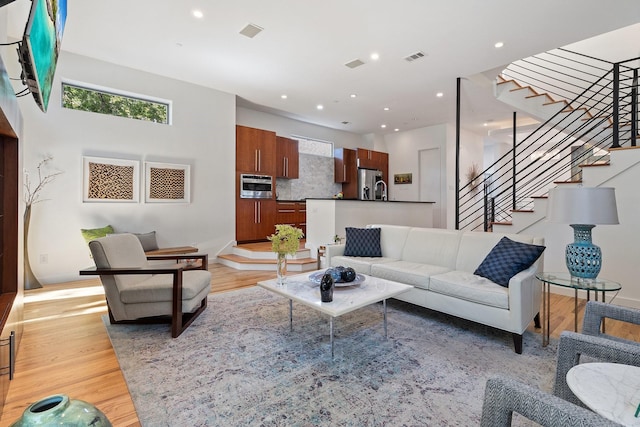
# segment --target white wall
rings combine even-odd
[[[395,185],[390,178],[390,200],[418,201],[420,196],[419,185],[419,151],[432,148],[440,148],[442,159],[441,181],[443,184],[441,198],[444,209],[440,209],[440,218],[434,218],[434,224],[439,224],[443,228],[453,228],[455,223],[455,129],[452,125],[444,124],[385,135],[385,140],[387,149],[389,153],[389,176],[401,173],[412,173],[414,177],[412,184]],[[473,161],[482,166],[483,146],[482,136],[463,130],[461,133],[460,162],[461,180],[463,180],[464,172]]]
[[[308,123],[264,112],[249,109],[242,107],[236,107],[236,120],[238,125],[273,131],[279,136],[290,137],[294,135],[331,142],[333,142],[335,147],[355,148],[364,146],[364,140],[361,135],[353,133],[329,128]]]
[[[45,201],[34,206],[31,225],[30,258],[35,273],[43,283],[78,279],[78,270],[93,265],[88,249],[80,233],[80,228],[91,228],[111,224],[119,231],[146,232],[156,229],[160,246],[196,245],[213,256],[235,238],[234,166],[235,162],[235,96],[199,86],[158,76],[68,53],[62,51],[48,112],[44,115],[29,96],[20,99],[25,123],[25,167],[33,174],[38,163],[45,155],[53,156],[52,167],[64,172],[44,192]],[[92,156],[129,159],[141,161],[156,161],[191,165],[191,204],[103,203],[82,203],[82,156]],[[173,122],[172,126],[60,108],[61,79],[69,79],[171,100],[173,104]],[[46,263],[40,262],[44,254],[48,259]],[[141,188],[141,200],[145,193]]]

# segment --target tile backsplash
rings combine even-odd
[[[330,198],[342,190],[341,184],[334,182],[334,158],[328,157],[304,154],[299,154],[299,179],[276,179],[276,192],[278,200],[298,200],[308,198]]]

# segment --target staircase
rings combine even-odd
[[[271,242],[260,242],[258,243],[250,243],[233,246],[231,254],[220,254],[217,258],[218,262],[222,264],[238,270],[249,270],[276,271],[277,260],[276,255],[271,249]],[[317,270],[318,263],[317,258],[312,258],[309,249],[304,247],[304,240],[301,240],[300,248],[295,255],[287,257],[287,272],[303,272]]]
[[[640,150],[620,150],[621,147],[633,149],[640,138],[638,112],[638,57],[615,64],[560,49],[509,64],[495,82],[496,98],[540,120],[542,124],[468,184],[460,188],[457,197],[458,206],[456,225],[459,229],[482,231],[500,230],[504,232],[518,233],[544,218],[546,211],[546,199],[549,189],[557,185],[572,185],[601,186],[613,177],[638,164]],[[477,195],[478,182],[483,191],[481,195]]]

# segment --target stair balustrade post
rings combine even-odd
[[[637,68],[633,70],[633,75],[631,97],[631,146],[636,146],[636,140],[638,136],[638,70]]]
[[[616,62],[613,66],[613,133],[613,142],[611,148],[620,148],[619,139],[619,121],[620,93],[619,95],[620,87],[620,64]]]
[[[514,110],[513,115],[513,143],[512,166],[512,209],[515,210],[516,208],[516,158],[517,136],[517,128],[516,124],[517,118],[517,114]]]

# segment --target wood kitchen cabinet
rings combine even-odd
[[[343,148],[336,148],[334,151],[334,182],[338,183],[342,183],[342,190],[344,198],[351,199],[357,198],[357,172],[356,151],[351,149]]]
[[[276,177],[280,178],[297,179],[299,176],[299,158],[298,141],[293,139],[277,136],[276,139]]]
[[[276,201],[269,199],[236,199],[236,240],[240,242],[263,241],[267,240],[267,237],[275,232],[276,216]]]
[[[383,172],[383,179],[388,184],[389,179],[388,174],[388,153],[371,150],[361,148],[357,148],[357,166],[360,168],[375,169],[379,170]]]
[[[276,136],[275,132],[259,129],[242,126],[236,126],[236,171],[246,173],[257,173],[272,176],[276,174]]]
[[[276,224],[287,224],[301,229],[306,236],[306,202],[301,201],[299,202],[282,202],[278,201],[276,207],[277,210],[276,215]]]

